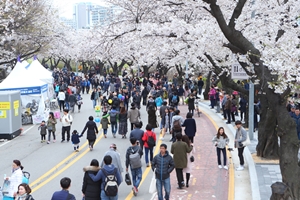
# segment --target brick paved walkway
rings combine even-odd
[[[191,172],[190,184],[189,188],[177,189],[177,182],[175,169],[171,175],[171,199],[175,200],[195,199],[208,200],[212,199],[223,200],[228,200],[228,187],[229,179],[227,170],[218,168],[217,161],[216,150],[212,143],[212,137],[216,134],[217,130],[209,119],[202,113],[201,117],[195,116],[196,121],[197,125],[197,131],[196,136],[194,141],[195,149],[194,155],[195,159],[192,174]],[[179,109],[181,112],[181,116],[185,118],[187,111],[187,106],[180,106]],[[167,142],[169,147],[170,142]],[[185,173],[184,176],[185,179]]]

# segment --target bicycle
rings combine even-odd
[[[32,121],[32,117],[27,110],[26,112],[25,110],[25,113],[21,115],[22,119],[22,125],[30,124],[34,123]]]

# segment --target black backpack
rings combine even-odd
[[[117,168],[114,169],[113,174],[108,174],[103,168],[101,169],[105,176],[106,177],[104,183],[104,191],[107,196],[112,197],[116,196],[118,193],[118,187],[116,175],[117,171]]]
[[[147,143],[149,147],[150,148],[154,148],[152,147],[156,146],[156,143],[153,137],[148,135],[147,133],[146,133],[148,137],[148,139]]]
[[[116,98],[113,98],[112,106],[116,108],[120,107],[120,100],[119,99],[115,97]]]
[[[115,112],[110,112],[109,116],[110,114],[110,122],[112,123],[116,123],[117,121],[117,113]]]

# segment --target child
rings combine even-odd
[[[104,137],[107,138],[106,133],[107,135],[108,124],[110,124],[108,119],[109,115],[107,112],[104,112],[102,116],[101,122],[100,123],[102,126]]]
[[[72,136],[71,139],[72,143],[74,146],[74,150],[75,152],[79,152],[79,142],[80,144],[79,136],[77,130],[75,130],[72,132]]]
[[[38,127],[38,130],[40,130],[41,139],[41,143],[42,143],[46,141],[47,127],[45,123],[45,121],[42,121],[41,125]]]
[[[218,130],[217,134],[213,139],[214,145],[216,146],[217,150],[217,156],[218,166],[221,170],[222,167],[221,162],[221,150],[223,154],[223,155],[224,169],[228,170],[228,168],[226,164],[227,157],[226,152],[226,145],[228,145],[229,141],[229,139],[227,135],[226,135],[223,127],[220,127]]]

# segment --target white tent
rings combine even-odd
[[[44,82],[33,76],[36,76],[32,74],[25,69],[24,64],[17,62],[16,66],[14,68],[10,74],[0,83],[0,91],[19,90],[20,90],[21,94],[21,95],[25,95],[42,94],[46,100],[47,96],[47,92],[48,88],[47,83]]]
[[[52,73],[43,67],[38,60],[34,60],[31,64],[26,66],[25,68],[31,73],[37,75],[37,78],[49,84],[53,84],[54,82],[54,80],[52,76]]]

